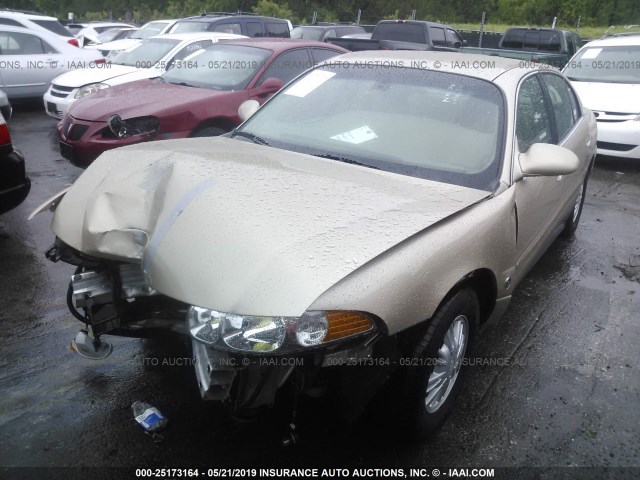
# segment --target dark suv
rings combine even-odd
[[[205,32],[205,31],[229,33],[248,36],[246,37],[271,37],[290,38],[290,22],[286,20],[270,17],[261,16],[252,14],[229,14],[216,12],[214,13],[205,13],[200,16],[190,17],[180,20],[172,27],[169,33]]]

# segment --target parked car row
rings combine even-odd
[[[188,33],[186,34],[169,34],[142,39],[140,43],[116,56],[109,61],[109,68],[101,68],[79,69],[67,72],[53,79],[51,84],[44,96],[46,113],[55,118],[62,119],[70,105],[77,100],[89,94],[105,88],[137,80],[159,77],[177,63],[199,50],[209,46],[221,39],[242,38],[238,35],[219,33]]]
[[[312,66],[347,51],[334,45],[318,42],[307,42],[303,40],[254,38],[217,41],[213,46],[204,47],[205,40],[199,40],[198,50],[182,60],[168,59],[165,72],[157,65],[149,69],[133,71],[112,79],[115,83],[126,82],[115,86],[93,84],[87,87],[98,91],[73,102],[62,122],[58,125],[61,153],[75,165],[85,167],[105,150],[150,140],[220,135],[230,131],[241,122],[237,109],[245,100],[253,99],[261,104],[288,82]],[[142,46],[117,57],[123,64],[121,72],[135,68],[129,60]],[[147,39],[148,43],[194,35],[199,38],[206,34],[173,34]],[[67,102],[76,89],[65,86],[64,91],[56,84],[50,93],[61,96],[68,92]],[[65,75],[78,77],[78,71]],[[182,62],[171,68],[171,61]],[[150,79],[130,81],[136,77]],[[224,35],[210,32],[209,36]],[[77,89],[76,97],[83,91]],[[182,51],[190,49],[188,44]]]
[[[17,99],[40,97],[46,92],[52,79],[58,75],[72,69],[87,67],[96,67],[105,62],[101,54],[95,51],[79,48],[69,43],[64,37],[48,31],[0,25],[0,86],[6,93],[10,100]]]

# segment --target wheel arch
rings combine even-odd
[[[476,295],[478,299],[480,312],[479,325],[481,325],[489,319],[495,307],[497,299],[497,283],[495,274],[489,268],[479,268],[468,273],[452,286],[433,311],[432,315],[426,315],[423,320],[395,334],[398,341],[398,345],[401,351],[406,353],[406,349],[407,345],[411,345],[416,336],[423,334],[428,327],[433,316],[458,292],[467,288],[471,289]]]
[[[221,117],[213,117],[205,120],[198,124],[191,132],[190,136],[192,136],[199,130],[206,128],[212,127],[219,128],[223,129],[228,132],[234,129],[238,124],[232,120],[227,118]]]
[[[494,309],[497,298],[497,284],[496,277],[490,269],[486,268],[480,268],[469,273],[460,279],[449,291],[445,296],[436,309],[436,311],[453,296],[457,292],[465,288],[469,288],[475,292],[478,298],[480,310],[480,316],[479,323],[482,324],[489,319]]]

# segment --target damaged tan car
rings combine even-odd
[[[58,238],[46,256],[78,267],[69,284],[68,303],[72,312],[86,327],[75,340],[79,352],[96,359],[109,353],[104,335],[147,336],[166,329],[190,336],[202,398],[221,401],[236,414],[249,414],[282,401],[284,394],[298,398],[312,392],[342,395],[344,412],[357,413],[383,384],[391,380],[399,423],[418,437],[436,431],[451,409],[479,326],[504,312],[519,281],[559,234],[572,235],[578,225],[596,146],[596,125],[592,113],[582,105],[565,78],[555,69],[520,68],[518,61],[452,53],[375,51],[347,54],[304,73],[258,110],[250,103],[240,107],[247,121],[227,136],[144,143],[106,152],[84,172],[71,188],[41,208],[56,208],[52,228]]]

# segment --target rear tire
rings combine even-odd
[[[420,440],[432,435],[440,428],[453,406],[462,384],[462,379],[468,367],[465,361],[470,355],[479,323],[479,303],[476,293],[470,289],[464,289],[457,292],[440,307],[430,321],[425,334],[416,341],[410,351],[402,381],[398,410],[400,414],[400,425],[412,438]]]

